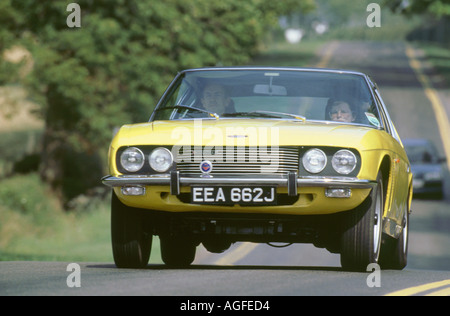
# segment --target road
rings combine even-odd
[[[210,254],[199,246],[194,264],[190,269],[167,269],[163,264],[150,264],[145,270],[119,270],[111,263],[79,263],[79,287],[69,287],[74,269],[67,271],[68,262],[0,262],[0,295],[143,295],[234,296],[349,295],[450,295],[450,199],[448,184],[446,199],[441,201],[414,199],[410,227],[410,242],[408,264],[405,270],[358,273],[345,272],[340,269],[339,256],[309,245],[294,245],[284,248],[274,248],[264,244],[238,243],[223,254]],[[358,70],[368,73],[377,82],[401,137],[426,137],[434,142],[442,155],[447,154],[448,139],[441,134],[445,130],[435,113],[434,105],[424,90],[423,82],[419,81],[417,71],[411,67],[411,57],[425,65],[419,51],[414,51],[414,57],[407,56],[407,44],[400,43],[333,42],[324,49],[318,64],[329,67]],[[441,100],[440,106],[445,113],[450,113],[450,93],[441,86],[427,69],[421,69],[432,81]],[[445,180],[450,183],[448,172]]]

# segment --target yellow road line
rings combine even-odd
[[[405,50],[406,54],[409,59],[410,66],[415,72],[418,78],[424,89],[426,95],[432,105],[436,118],[444,147],[444,151],[447,158],[447,166],[450,171],[450,130],[449,119],[436,91],[432,86],[431,82],[422,70],[421,64],[415,56],[415,52],[413,48],[409,45],[407,45]]]
[[[327,50],[319,62],[316,66],[316,67],[323,68],[327,67],[328,64],[334,52],[337,48],[338,46],[338,42],[336,41],[332,41],[328,46],[326,49],[328,49]]]
[[[386,296],[409,296],[417,294],[423,292],[439,288],[445,286],[450,285],[450,278],[449,280],[445,280],[426,284],[418,286],[412,287],[397,291],[386,294]],[[430,293],[426,295],[433,296],[446,295],[450,295],[450,287],[449,287]]]
[[[436,291],[428,294],[425,296],[450,296],[450,287],[446,287],[448,288],[445,288],[441,290]]]
[[[243,258],[256,248],[259,245],[255,243],[249,243],[247,242],[240,245],[235,249],[231,251],[226,255],[220,259],[215,262],[215,264],[222,265],[232,265],[236,262]]]

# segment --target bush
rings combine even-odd
[[[94,261],[112,261],[110,248],[109,225],[109,200],[96,199],[90,201],[89,206],[82,205],[83,212],[66,213],[61,208],[58,200],[54,198],[48,186],[42,183],[37,172],[26,175],[17,175],[7,179],[3,179],[0,188],[0,260],[35,260]]]

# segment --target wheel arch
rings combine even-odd
[[[381,172],[383,185],[383,192],[384,202],[383,200],[384,206],[383,217],[386,217],[391,207],[392,193],[391,195],[392,189],[392,174],[391,169],[392,171],[391,161],[392,161],[391,157],[387,154],[382,158],[380,165],[379,166],[379,172]]]
[[[387,196],[389,186],[390,188],[391,178],[391,162],[390,164],[391,159],[389,155],[385,155],[382,160],[379,169],[381,171],[383,180],[384,193],[385,199]]]

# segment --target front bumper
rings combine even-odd
[[[169,174],[157,175],[130,175],[106,176],[102,180],[105,185],[112,187],[123,204],[132,207],[153,210],[172,212],[184,212],[252,213],[304,215],[311,214],[317,215],[341,212],[355,208],[366,199],[372,188],[376,186],[375,181],[350,177],[318,177],[304,176],[298,177],[296,172],[281,174],[228,174],[219,176],[207,177],[197,176],[193,177],[181,176],[178,171],[174,171]],[[241,205],[240,203],[232,205],[206,205],[192,202],[192,188],[196,186],[240,187],[267,186],[276,187],[277,200],[276,205]],[[329,191],[345,192],[348,196],[333,196]],[[135,194],[134,190],[139,193]]]
[[[289,196],[297,195],[297,191],[298,187],[315,187],[338,188],[363,189],[369,189],[376,186],[376,181],[355,178],[353,177],[322,177],[302,176],[298,177],[297,173],[291,172],[284,175],[277,176],[257,175],[222,176],[206,177],[182,177],[178,171],[174,171],[169,174],[156,175],[134,176],[125,175],[117,176],[106,176],[102,178],[103,184],[112,187],[118,187],[138,185],[145,186],[150,186],[154,185],[163,186],[170,186],[170,193],[177,196],[180,192],[180,186],[203,185],[275,185],[279,187],[287,187]]]

